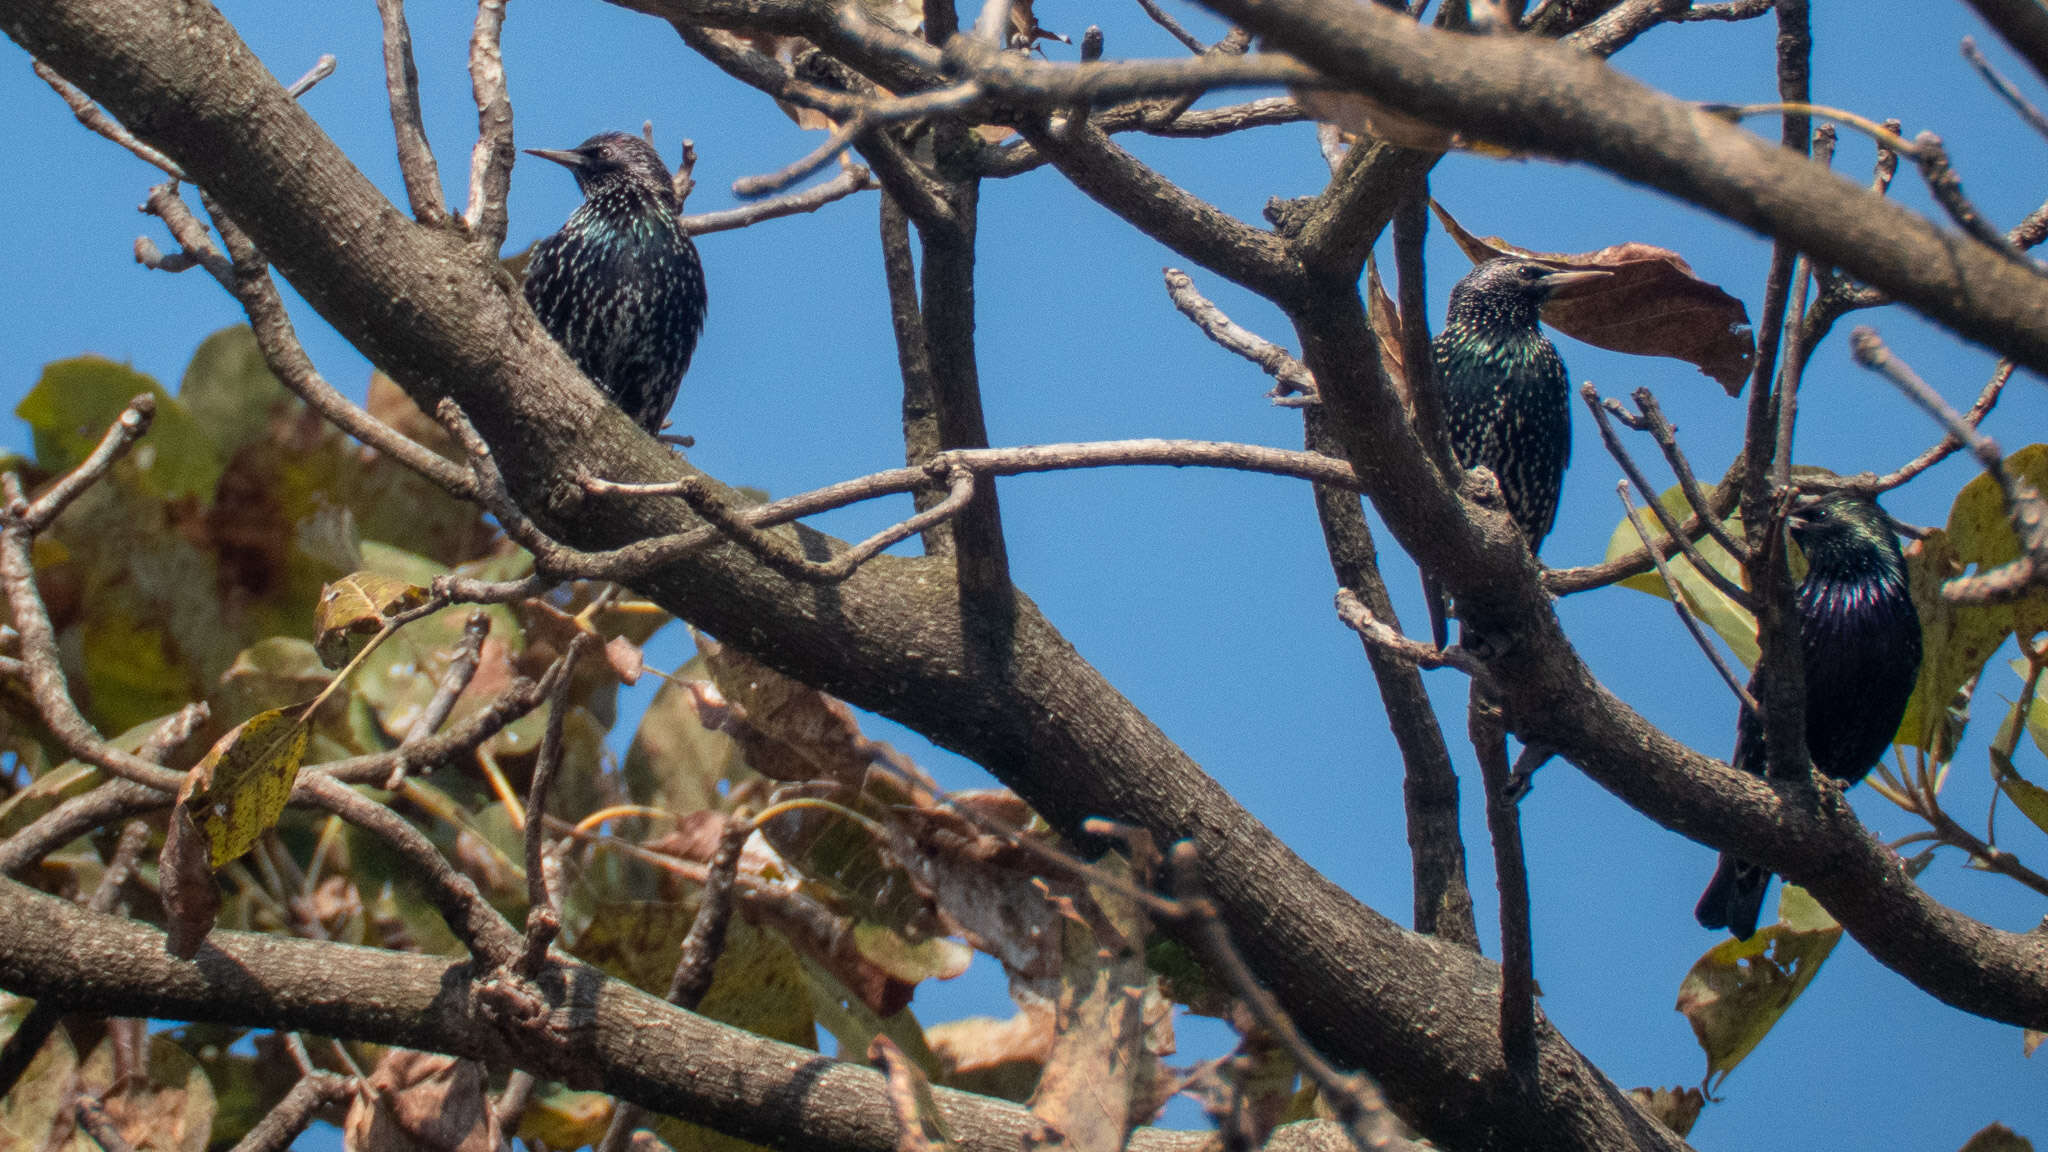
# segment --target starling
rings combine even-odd
[[[1806,744],[1814,767],[1845,786],[1863,779],[1891,744],[1916,681],[1922,653],[1920,624],[1908,590],[1907,569],[1891,519],[1872,499],[1835,493],[1796,509],[1790,519],[1791,535],[1800,545],[1809,567],[1797,594],[1805,685]],[[1739,940],[1754,935],[1771,872],[1723,853],[1717,871],[1694,911],[1699,924],[1710,929],[1728,928]],[[1766,760],[1762,723],[1745,709],[1739,721],[1733,766],[1761,775]]]
[[[678,218],[679,206],[668,171],[653,147],[640,137],[611,131],[594,136],[572,150],[527,149],[528,153],[569,167],[585,199],[560,231],[532,245],[523,292],[545,328],[607,397],[654,435],[660,433],[704,325],[707,297],[700,257]]]
[[[1487,467],[1496,476],[1507,510],[1524,532],[1532,552],[1538,549],[1552,527],[1570,451],[1570,390],[1564,362],[1538,325],[1540,305],[1560,288],[1607,276],[1605,271],[1566,271],[1528,260],[1500,256],[1479,265],[1453,287],[1444,327],[1431,346],[1453,451],[1461,468]],[[1444,596],[1427,580],[1434,640],[1440,649],[1447,640]]]

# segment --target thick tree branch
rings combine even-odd
[[[113,1015],[219,1022],[349,1037],[461,1056],[619,1095],[659,1112],[693,1117],[728,1133],[798,1152],[895,1152],[896,1126],[878,1073],[711,1022],[580,965],[550,962],[536,981],[551,1011],[545,1027],[507,1026],[480,1008],[478,986],[470,966],[438,958],[229,931],[214,932],[191,963],[169,957],[162,933],[143,924],[91,913],[11,881],[0,881],[0,921],[41,926],[0,946],[0,985],[23,996],[55,998],[84,1011]],[[1036,1121],[1024,1108],[947,1089],[935,1091],[961,1152],[1014,1152]],[[1207,1134],[1144,1129],[1131,1142],[1132,1152],[1198,1152]],[[1299,1152],[1325,1147],[1322,1129],[1284,1129],[1275,1149]]]

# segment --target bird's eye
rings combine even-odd
[[[1541,267],[1534,265],[1523,265],[1520,270],[1521,277],[1526,280],[1534,280],[1538,279],[1542,276],[1544,271]]]

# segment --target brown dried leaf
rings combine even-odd
[[[1404,406],[1412,406],[1412,395],[1403,358],[1403,323],[1398,307],[1387,292],[1378,272],[1375,258],[1369,254],[1367,260],[1367,272],[1369,321],[1377,339],[1382,366],[1398,393]]]
[[[939,1023],[927,1029],[928,1040],[943,1069],[943,1082],[951,1087],[1012,1100],[1027,1099],[1035,1087],[1054,1041],[1056,1013],[1051,1002],[1029,997],[1020,1003],[1020,1012],[1008,1018],[975,1017]]]
[[[159,860],[159,882],[167,916],[168,952],[182,959],[191,959],[214,924],[220,909],[221,899],[208,858],[206,838],[195,825],[188,810],[182,805],[173,808],[164,849]]]
[[[1609,277],[1562,292],[1543,306],[1543,319],[1562,332],[1588,344],[1628,354],[1676,358],[1692,364],[1717,381],[1732,396],[1740,394],[1754,359],[1755,343],[1744,303],[1719,287],[1698,278],[1679,253],[1635,241],[1580,254],[1538,252],[1515,246],[1498,237],[1477,237],[1460,225],[1441,205],[1431,201],[1438,219],[1475,265],[1499,256],[1513,256],[1564,269],[1608,271]]]
[[[1628,1095],[1640,1106],[1679,1137],[1685,1137],[1695,1124],[1705,1103],[1705,1096],[1698,1087],[1674,1087],[1664,1088],[1638,1087],[1628,1090]]]
[[[381,630],[387,618],[424,604],[430,594],[428,589],[380,572],[360,571],[328,584],[322,591],[315,613],[316,648],[327,667],[339,669],[353,656],[353,638],[366,638]]]
[[[371,415],[408,438],[451,460],[461,462],[463,458],[462,450],[443,427],[415,404],[408,394],[381,371],[373,370],[369,384],[366,407]]]
[[[929,1083],[922,1071],[887,1035],[877,1035],[870,1044],[867,1053],[869,1061],[879,1065],[886,1077],[887,1093],[899,1127],[897,1152],[938,1152],[951,1147],[950,1135]]]
[[[1155,1060],[1146,1052],[1147,1026],[1142,1003],[1150,979],[1141,950],[1147,924],[1141,910],[1131,901],[1100,886],[1091,886],[1089,896],[1118,939],[1110,939],[1071,921],[1063,922],[1063,968],[1055,1038],[1030,1107],[1043,1123],[1042,1131],[1025,1136],[1025,1149],[1059,1147],[1065,1152],[1120,1152],[1131,1129],[1145,1118],[1133,1108],[1138,1099],[1151,1099],[1140,1084],[1150,1080]],[[1112,855],[1100,866],[1129,876],[1128,866]]]
[[[344,1147],[350,1152],[497,1152],[501,1145],[496,1119],[485,1094],[486,1082],[480,1065],[444,1055],[394,1048],[387,1051],[352,1104],[344,1126]]]
[[[1047,978],[1059,970],[1057,912],[1033,878],[1041,865],[1031,853],[986,833],[957,814],[940,809],[900,809],[889,824],[890,853],[902,863],[919,889],[934,905],[948,932],[962,937],[1027,979]]]
[[[604,652],[607,661],[622,682],[629,686],[636,684],[642,672],[644,665],[642,649],[624,636],[615,636],[605,644]]]
[[[723,699],[743,710],[744,724],[731,730],[745,749],[749,765],[769,778],[784,781],[830,780],[857,790],[868,776],[872,758],[849,708],[844,703],[765,666],[733,646],[704,639],[699,643]]]
[[[2030,1058],[2041,1045],[2044,1040],[2048,1040],[2048,1031],[2041,1031],[2027,1028],[2023,1033],[2023,1055]]]

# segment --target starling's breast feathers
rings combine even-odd
[[[1452,444],[1461,467],[1493,470],[1509,511],[1536,548],[1547,535],[1554,522],[1562,480],[1570,455],[1569,387],[1565,367],[1553,344],[1533,327],[1505,332],[1482,332],[1453,325],[1434,342],[1437,379],[1441,382]]]

